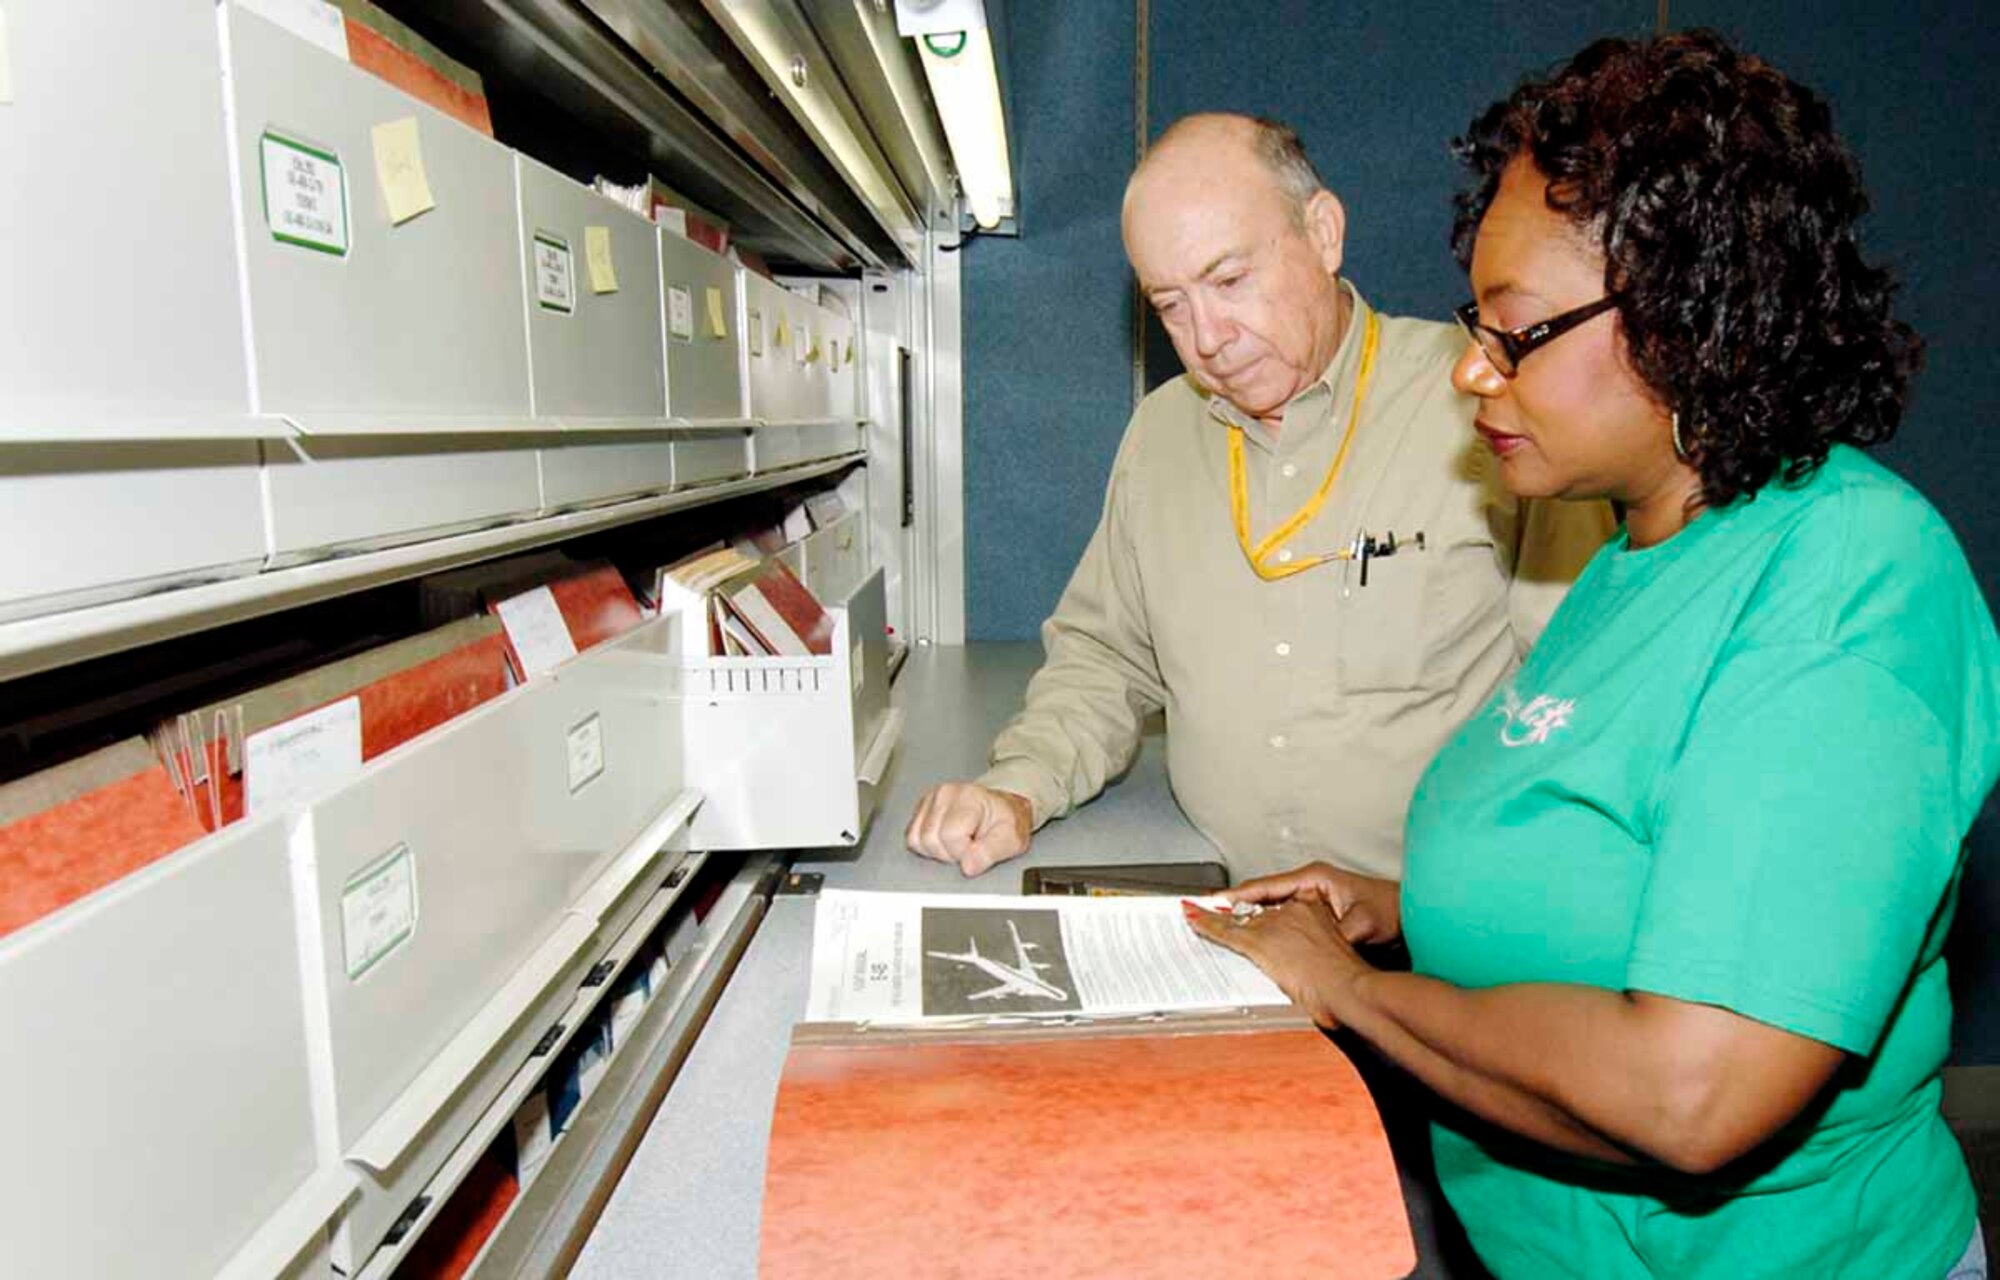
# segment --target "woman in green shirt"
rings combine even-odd
[[[1919,494],[1857,451],[1892,435],[1922,344],[1890,314],[1891,281],[1861,259],[1854,225],[1866,205],[1856,166],[1815,94],[1705,32],[1603,42],[1484,113],[1459,148],[1476,181],[1461,199],[1455,245],[1475,289],[1456,385],[1481,400],[1477,429],[1516,494],[1618,501],[1626,526],[1592,561],[1511,684],[1440,753],[1415,793],[1402,889],[1316,865],[1242,886],[1233,896],[1275,908],[1234,919],[1195,913],[1196,928],[1258,961],[1316,1020],[1364,1035],[1459,1110],[1433,1133],[1439,1180],[1484,1262],[1503,1277],[1985,1276],[1973,1186],[1938,1106],[1951,1012],[1941,951],[1953,912],[1964,837],[2000,770],[2000,650],[1991,616],[1949,528]],[[1350,944],[1406,937],[1414,972],[1377,971]]]

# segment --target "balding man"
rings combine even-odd
[[[1582,565],[1613,528],[1609,509],[1594,504],[1521,503],[1499,486],[1488,453],[1474,447],[1473,404],[1449,384],[1466,339],[1454,326],[1375,313],[1340,276],[1346,215],[1286,126],[1240,116],[1200,115],[1177,122],[1157,142],[1127,185],[1122,226],[1128,258],[1187,370],[1138,406],[1116,456],[1101,521],[1043,635],[1047,660],[1029,685],[1024,709],[998,736],[981,779],[931,788],[906,831],[910,849],[975,874],[1026,849],[1034,829],[1093,797],[1132,760],[1146,715],[1164,708],[1169,774],[1178,802],[1240,880],[1321,858],[1364,874],[1400,879],[1404,814],[1418,777],[1448,736],[1512,671]]]

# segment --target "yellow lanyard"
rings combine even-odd
[[[1266,563],[1283,543],[1312,522],[1326,501],[1342,469],[1359,426],[1362,408],[1371,383],[1379,337],[1379,320],[1372,311],[1367,316],[1354,396],[1345,435],[1327,474],[1312,497],[1275,530],[1253,546],[1250,534],[1248,484],[1244,458],[1243,429],[1232,423],[1229,444],[1231,504],[1236,536],[1251,567],[1263,580],[1273,581],[1297,574],[1329,560],[1346,558],[1339,552],[1275,566]]]

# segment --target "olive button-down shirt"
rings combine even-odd
[[[1465,341],[1452,326],[1382,315],[1378,359],[1358,424],[1349,420],[1368,306],[1354,293],[1353,323],[1323,377],[1289,404],[1275,434],[1183,376],[1149,394],[1135,413],[1116,457],[1101,520],[1043,636],[1048,659],[1030,683],[1024,709],[997,737],[983,784],[1028,796],[1038,825],[1088,800],[1132,761],[1146,715],[1165,709],[1169,774],[1177,801],[1241,880],[1319,858],[1369,874],[1401,877],[1404,815],[1419,775],[1446,739],[1513,670],[1582,566],[1614,528],[1605,504],[1521,502],[1500,486],[1495,461],[1470,427],[1474,406],[1448,379]],[[1368,562],[1335,560],[1272,582],[1252,571],[1231,518],[1228,443],[1231,427],[1243,430],[1252,543],[1278,527],[1314,495],[1348,432],[1355,441],[1323,509],[1270,559],[1274,567],[1395,535],[1397,552]]]

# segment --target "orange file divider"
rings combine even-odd
[[[1408,1274],[1417,1261],[1394,1163],[1373,1102],[1350,1061],[1314,1028],[1216,1031],[1202,1018],[1194,1022],[966,1032],[872,1030],[811,1036],[844,1024],[806,1024],[795,1036],[775,1105],[762,1222],[760,1274],[768,1280],[896,1275],[1135,1277],[1315,1276],[1349,1280],[1388,1280]]]
[[[361,764],[502,694],[509,686],[506,647],[498,624],[489,619],[469,619],[325,666],[170,722],[162,734],[186,781],[196,811],[209,826],[225,825],[246,816],[247,736],[285,724],[351,697],[358,701]]]
[[[145,741],[132,739],[0,789],[0,937],[22,927],[120,879],[206,834]]]

